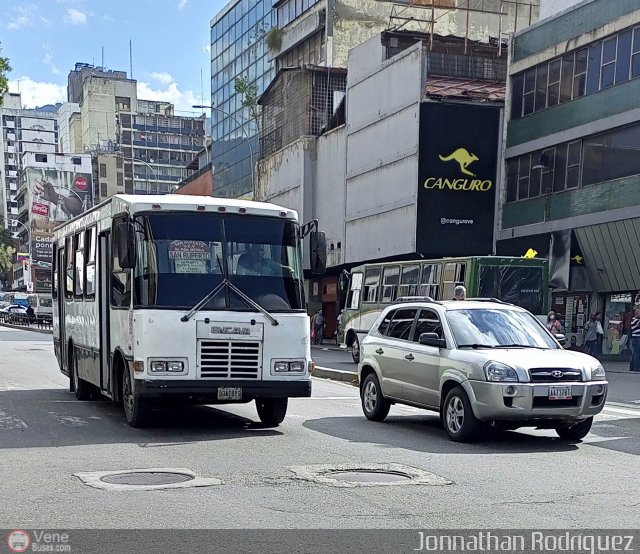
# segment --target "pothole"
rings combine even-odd
[[[416,468],[393,463],[388,464],[332,465],[325,464],[321,465],[295,466],[288,468],[300,479],[336,487],[389,486],[424,485],[438,486],[451,485],[452,481],[433,473]]]
[[[143,469],[94,472],[82,472],[73,474],[88,486],[105,490],[153,490],[210,486],[223,484],[221,480],[214,478],[207,478],[197,477],[193,471],[183,468],[151,468]]]

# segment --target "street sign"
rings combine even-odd
[[[28,253],[17,253],[17,261],[29,261],[30,259],[30,254]]]
[[[33,282],[29,282],[25,284],[27,285],[26,286],[27,292],[32,293],[34,290],[34,286]]]

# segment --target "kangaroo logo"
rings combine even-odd
[[[467,149],[463,148],[457,148],[453,153],[446,157],[439,155],[440,160],[445,161],[449,161],[454,160],[460,165],[460,169],[462,173],[475,177],[475,174],[468,170],[467,167],[472,163],[480,159],[474,154],[470,153]]]

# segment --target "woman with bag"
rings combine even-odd
[[[550,311],[547,318],[547,328],[552,335],[558,334],[562,332],[562,326],[560,322],[556,317],[555,312]]]

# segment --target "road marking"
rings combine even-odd
[[[326,396],[328,397],[317,396],[311,397],[301,398],[299,399],[306,400],[358,400],[359,396],[355,395],[353,396]]]
[[[28,428],[27,424],[22,420],[16,417],[10,415],[5,412],[0,411],[0,430],[26,429]]]
[[[321,366],[317,366],[316,364],[316,368],[321,370],[330,371],[342,374],[346,374],[351,375],[355,378],[359,375],[355,372],[327,367]]]

